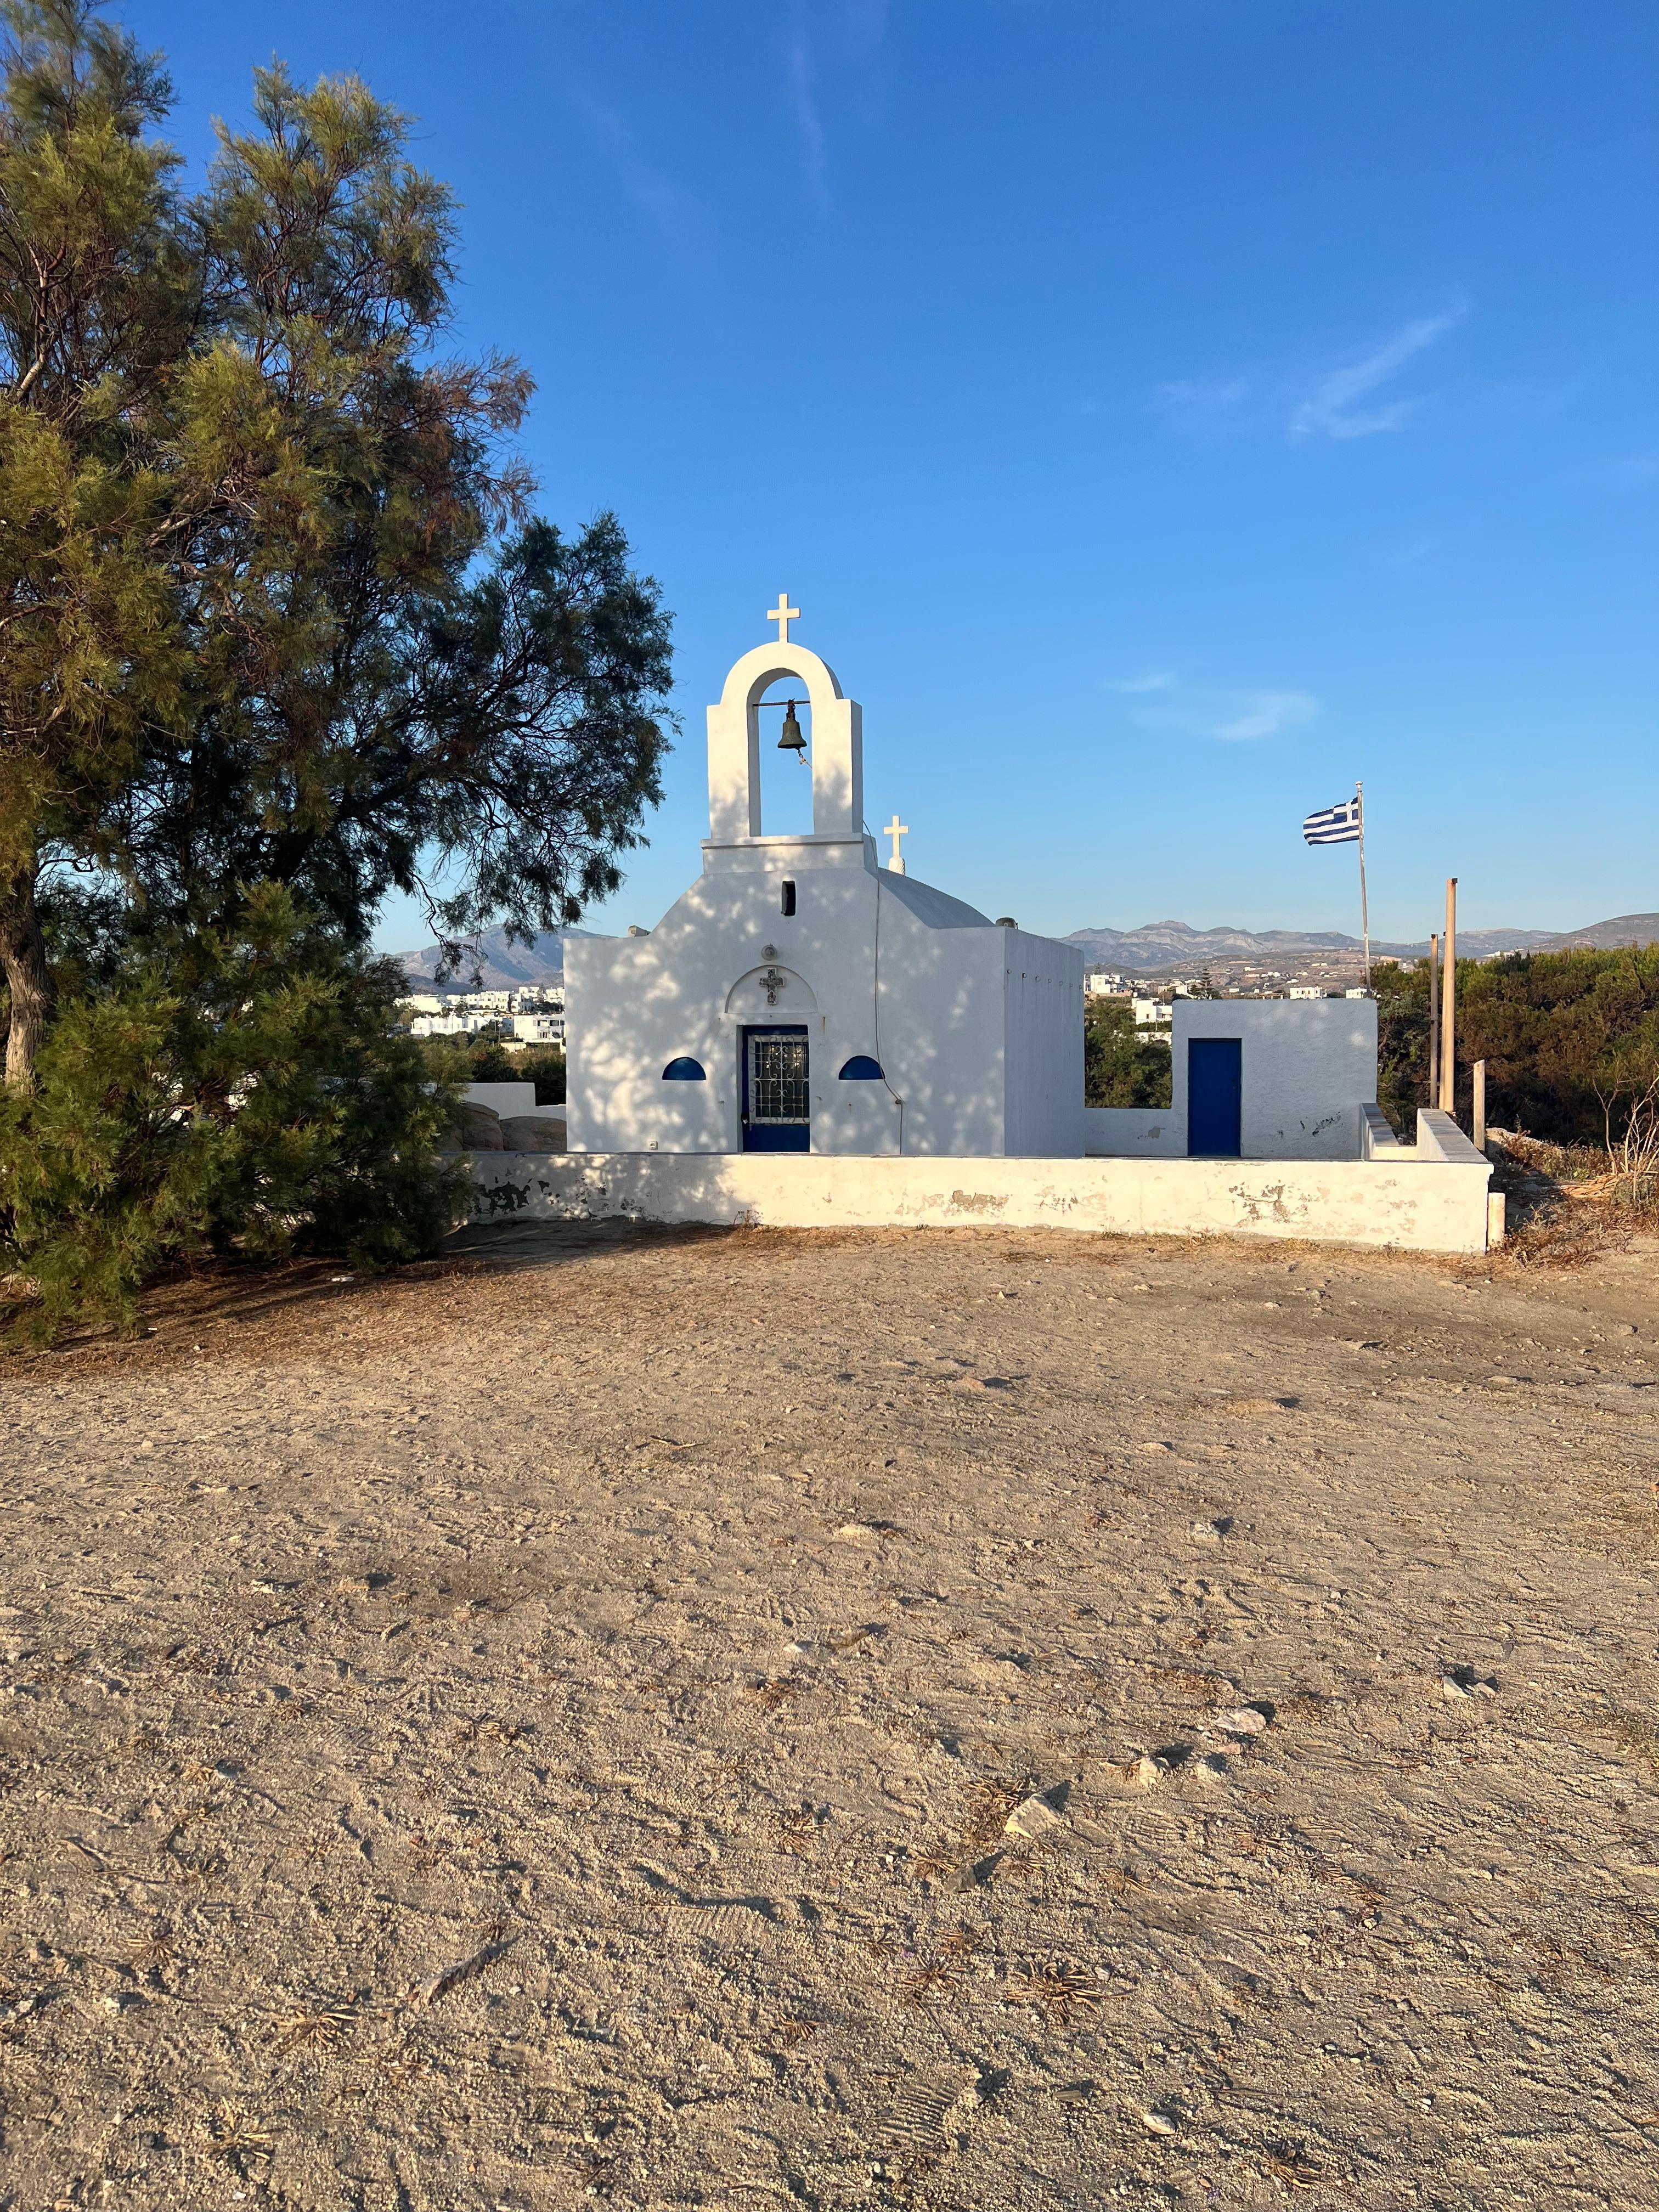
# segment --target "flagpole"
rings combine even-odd
[[[1358,811],[1358,849],[1359,873],[1362,908],[1362,928],[1364,941],[1364,984],[1368,993],[1371,988],[1371,967],[1369,939],[1368,904],[1364,853],[1364,823],[1362,783],[1356,781],[1356,803]]]

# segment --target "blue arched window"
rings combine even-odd
[[[884,1080],[884,1072],[879,1063],[872,1056],[860,1054],[850,1058],[840,1069],[840,1080]]]
[[[705,1068],[696,1058],[689,1056],[679,1056],[671,1060],[664,1069],[662,1079],[681,1081],[702,1081],[707,1079]]]

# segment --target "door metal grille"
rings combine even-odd
[[[810,1118],[808,1092],[808,1055],[805,1040],[751,1036],[748,1040],[748,1115],[751,1123],[765,1126],[805,1123]]]

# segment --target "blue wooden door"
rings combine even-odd
[[[1193,1038],[1188,1039],[1188,1156],[1195,1157],[1239,1158],[1242,1147],[1242,1046],[1239,1038]]]
[[[743,1117],[742,1142],[745,1152],[809,1152],[811,1122],[807,1032],[805,1025],[781,1024],[744,1029],[740,1033]]]

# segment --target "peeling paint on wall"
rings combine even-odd
[[[959,1161],[811,1156],[625,1154],[604,1156],[603,1176],[572,1155],[520,1156],[523,1184],[502,1179],[498,1154],[483,1170],[496,1180],[479,1185],[473,1218],[484,1222],[507,1212],[556,1219],[619,1218],[763,1227],[965,1226],[975,1220],[1012,1227],[1064,1227],[1080,1233],[1277,1236],[1349,1244],[1473,1254],[1486,1250],[1490,1164],[1447,1121],[1445,1131],[1429,1125],[1418,1148],[1374,1159],[1261,1163],[1158,1158],[1084,1158],[1059,1168],[1052,1159],[977,1160],[975,1188],[968,1190],[951,1178]]]

